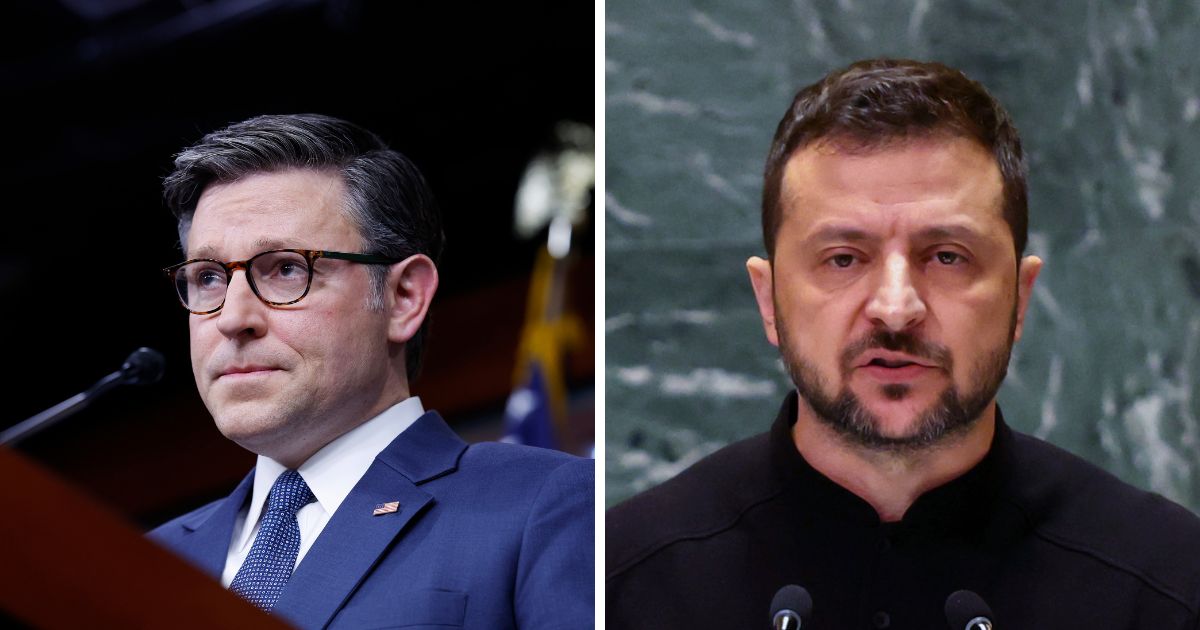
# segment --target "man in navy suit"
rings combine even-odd
[[[358,126],[322,115],[261,116],[212,133],[177,156],[173,173],[163,182],[166,201],[179,218],[180,241],[187,261],[167,269],[188,311],[193,369],[199,392],[222,434],[258,455],[257,466],[230,496],[158,527],[149,536],[209,573],[249,601],[302,627],[438,627],[535,628],[590,627],[593,623],[593,462],[546,450],[497,444],[466,445],[409,390],[420,362],[426,314],[439,282],[436,261],[444,244],[440,218],[424,178],[410,161]]]

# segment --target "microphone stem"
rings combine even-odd
[[[119,371],[107,375],[87,390],[68,399],[7,429],[0,433],[0,444],[15,444],[55,424],[88,406],[93,398],[121,384],[125,374]]]

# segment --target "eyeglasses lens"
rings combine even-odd
[[[295,252],[273,251],[259,254],[248,261],[250,278],[259,296],[265,301],[278,304],[294,302],[304,296],[309,284],[310,272],[308,261],[304,255]],[[211,261],[196,261],[180,267],[175,273],[175,285],[181,299],[188,309],[194,312],[207,312],[218,308],[225,299],[230,277],[221,265]]]

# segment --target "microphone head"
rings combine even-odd
[[[973,629],[980,623],[987,623],[985,627],[990,628],[992,624],[993,614],[990,608],[982,598],[974,592],[969,590],[960,590],[951,594],[947,599],[945,605],[945,614],[951,630]]]
[[[812,599],[806,588],[793,584],[784,586],[777,591],[772,600],[770,610],[771,621],[774,627],[799,628],[802,621],[811,617],[812,611]],[[780,625],[780,616],[787,617],[790,612],[795,618],[795,625]]]
[[[156,383],[162,378],[165,367],[165,359],[161,353],[151,348],[141,347],[131,353],[122,366],[120,371],[123,376],[122,382],[129,384],[144,385]]]

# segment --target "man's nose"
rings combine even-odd
[[[224,304],[217,314],[217,325],[222,334],[231,338],[243,336],[254,337],[262,336],[266,330],[266,322],[265,309],[270,308],[261,301],[251,288],[247,274],[244,270],[233,271],[226,293]]]
[[[887,254],[878,281],[866,307],[866,316],[876,324],[897,332],[913,328],[922,322],[928,310],[913,280],[913,270],[908,259],[900,253]]]

